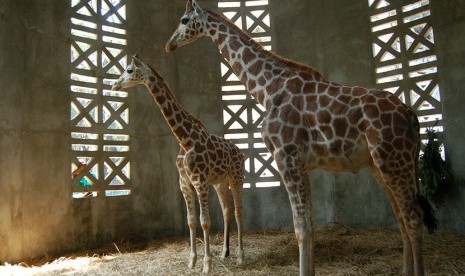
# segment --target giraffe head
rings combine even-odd
[[[139,58],[137,54],[135,54],[132,59],[132,61],[126,68],[117,81],[113,85],[111,89],[117,91],[122,89],[131,87],[135,86],[139,84],[145,84],[150,83],[149,78],[151,71],[150,67],[143,63]]]
[[[166,44],[165,49],[167,52],[171,52],[184,45],[196,40],[203,35],[206,30],[206,20],[207,16],[205,11],[199,6],[195,0],[188,0],[186,6],[186,10],[183,16],[181,17],[180,22],[177,28],[170,39]]]

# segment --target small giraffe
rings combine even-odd
[[[310,183],[307,172],[317,167],[332,172],[355,172],[367,166],[384,190],[391,204],[399,226],[403,241],[403,274],[408,275],[424,275],[422,251],[422,221],[431,232],[437,224],[429,202],[420,195],[418,183],[418,161],[420,145],[419,122],[413,111],[393,94],[379,90],[345,86],[326,80],[319,72],[305,65],[284,58],[265,50],[227,18],[212,11],[202,9],[195,0],[188,0],[185,13],[181,18],[179,25],[165,47],[166,51],[170,52],[203,36],[210,38],[249,92],[266,110],[262,124],[262,137],[268,149],[272,153],[288,193],[292,209],[295,232],[299,247],[299,257],[300,275],[314,275],[314,238]]]
[[[200,220],[204,235],[204,244],[205,254],[203,266],[203,273],[208,274],[211,267],[211,258],[209,240],[210,219],[208,208],[208,195],[209,185],[212,185],[217,193],[223,213],[224,225],[224,241],[222,255],[222,260],[229,255],[229,248],[230,224],[232,220],[232,211],[228,186],[232,193],[235,209],[235,214],[238,231],[238,239],[237,260],[240,266],[243,262],[244,256],[242,242],[242,204],[241,200],[244,175],[244,156],[238,147],[231,142],[221,137],[209,133],[203,123],[179,104],[168,86],[156,70],[144,63],[135,55],[132,60],[120,77],[113,85],[112,90],[118,90],[141,84],[145,85],[158,106],[180,145],[180,149],[176,162],[180,178],[180,187],[186,203],[188,224],[190,231],[190,255],[189,268],[194,268],[197,259],[196,246],[196,228],[195,193],[197,193],[200,209]]]

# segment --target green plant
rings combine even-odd
[[[427,134],[427,142],[423,153],[420,157],[420,175],[422,193],[427,199],[438,207],[444,203],[445,196],[457,182],[456,178],[441,155],[441,146],[438,140],[436,132],[433,128],[427,128],[426,132]]]

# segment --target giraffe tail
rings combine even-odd
[[[438,225],[438,221],[435,214],[434,210],[431,204],[427,199],[427,198],[420,194],[418,194],[417,199],[423,211],[424,215],[423,222],[427,229],[429,234],[430,234],[434,233],[437,229]]]
[[[412,115],[413,124],[415,131],[418,135],[418,147],[416,152],[415,165],[415,175],[417,190],[418,191],[417,198],[418,202],[420,206],[423,211],[423,223],[427,229],[429,234],[433,234],[437,229],[438,225],[438,221],[436,217],[434,209],[428,199],[419,192],[420,191],[419,186],[420,186],[419,179],[419,154],[421,142],[419,135],[420,135],[420,130],[418,118],[413,111],[411,111]]]

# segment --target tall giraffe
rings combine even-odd
[[[209,133],[203,123],[179,104],[168,86],[158,72],[143,62],[135,55],[131,63],[113,85],[112,90],[118,90],[141,84],[145,85],[158,106],[180,145],[180,149],[176,162],[180,178],[180,188],[184,197],[187,209],[187,217],[190,234],[190,255],[189,268],[194,268],[197,259],[196,246],[196,229],[195,192],[197,195],[200,207],[200,220],[204,235],[204,247],[205,253],[203,267],[203,272],[208,273],[211,267],[211,258],[209,240],[210,219],[208,208],[208,195],[209,185],[213,186],[218,196],[223,213],[224,225],[224,241],[222,255],[223,260],[229,255],[229,248],[230,224],[232,220],[232,211],[228,186],[232,193],[235,209],[235,215],[238,231],[238,237],[237,262],[242,265],[244,257],[242,241],[242,204],[241,200],[244,176],[244,156],[238,147],[231,142],[221,137]]]
[[[394,95],[389,92],[359,87],[349,87],[326,80],[320,73],[306,65],[289,60],[265,50],[245,33],[225,17],[209,10],[204,10],[193,0],[188,0],[185,13],[181,18],[179,25],[165,47],[166,51],[170,52],[203,36],[210,38],[249,92],[266,110],[262,124],[262,139],[273,156],[288,193],[292,209],[295,232],[299,247],[299,257],[300,275],[314,275],[314,238],[310,183],[307,172],[317,167],[332,172],[355,172],[367,166],[384,190],[391,204],[399,226],[403,241],[403,274],[408,275],[424,275],[422,251],[422,221],[431,232],[437,225],[430,203],[420,195],[418,183],[418,161],[420,145],[419,126],[418,120],[411,108],[404,104]]]

